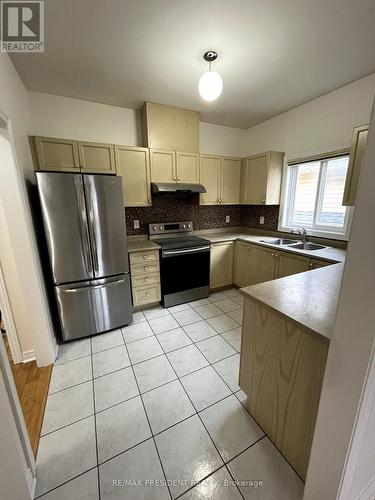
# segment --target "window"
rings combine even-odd
[[[339,237],[346,239],[349,229],[350,210],[342,204],[345,182],[348,167],[349,158],[348,154],[331,158],[307,161],[288,166],[287,186],[283,206],[280,230],[289,230],[304,226],[311,235]]]

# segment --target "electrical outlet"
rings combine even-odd
[[[139,229],[140,227],[140,221],[138,220],[134,220],[134,229]]]
[[[228,223],[230,222],[230,215],[227,215],[225,218],[225,222]]]
[[[265,220],[264,216],[260,216],[259,222],[262,226],[265,222]]]

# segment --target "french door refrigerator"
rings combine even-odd
[[[98,333],[126,325],[132,321],[132,309],[124,208],[122,196],[121,178],[107,175],[93,175],[62,173],[38,173],[36,175],[50,260],[51,265],[63,339],[65,341]]]

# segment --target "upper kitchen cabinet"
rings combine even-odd
[[[141,111],[142,133],[144,146],[154,149],[162,149],[198,153],[199,116],[197,112],[189,110],[153,103],[146,102]]]
[[[106,144],[91,142],[78,142],[79,157],[81,169],[83,173],[97,173],[112,174],[116,173],[115,163],[114,146],[110,144]]]
[[[78,150],[78,145],[77,141],[54,138],[36,136],[34,137],[30,137],[30,143],[34,160],[35,170],[48,171],[73,172],[80,171],[79,155]]]
[[[236,158],[207,155],[200,155],[200,182],[206,189],[206,193],[201,194],[200,203],[203,205],[239,204],[240,200],[241,163],[240,159]]]
[[[240,193],[241,171],[241,158],[228,158],[224,157],[222,160],[221,179],[221,204],[240,204]]]
[[[176,152],[176,178],[177,182],[186,183],[199,183],[199,157],[198,153],[180,152]]]
[[[118,175],[122,177],[122,186],[124,202],[124,206],[147,206],[151,205],[150,179],[150,173],[149,150],[146,148],[142,148],[122,146],[115,146],[116,169]]]
[[[159,182],[170,183],[177,182],[176,165],[176,160],[175,151],[171,151],[158,149],[151,149],[150,152],[151,178],[151,182]]]
[[[358,185],[362,163],[366,147],[368,130],[368,125],[362,125],[364,126],[355,127],[353,131],[352,142],[351,148],[348,168],[344,192],[343,199],[343,205],[348,206],[354,206],[355,204]]]
[[[216,205],[220,204],[220,178],[222,162],[222,158],[220,156],[208,155],[200,155],[200,182],[206,189],[206,193],[202,193],[200,196],[200,204],[205,205]]]
[[[35,170],[48,171],[71,172],[97,173],[116,174],[115,164],[114,146],[110,144],[106,144],[89,142],[80,142],[73,140],[35,136],[30,138],[30,142],[35,166]]]
[[[267,152],[251,156],[243,159],[241,200],[242,204],[257,205],[271,205],[280,203],[280,195],[284,156],[282,152],[269,151]]]

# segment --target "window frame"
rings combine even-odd
[[[329,226],[316,223],[318,216],[321,211],[323,198],[322,196],[325,185],[322,181],[322,177],[326,176],[328,160],[350,155],[350,149],[342,150],[306,158],[299,158],[288,162],[284,167],[280,209],[278,227],[278,231],[288,232],[301,227],[305,227],[309,235],[331,239],[348,241],[350,233],[353,214],[353,207],[346,207],[345,225],[341,230],[335,226]],[[291,221],[294,208],[295,194],[298,168],[292,168],[305,163],[311,163],[313,162],[321,162],[320,166],[313,218],[313,227],[308,225],[299,224],[294,226]]]

